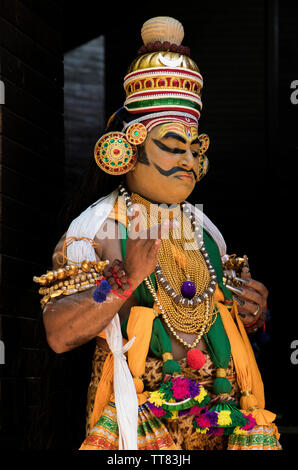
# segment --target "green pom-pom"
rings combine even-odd
[[[163,375],[170,374],[168,375],[173,375],[173,373],[181,373],[181,368],[178,362],[174,360],[168,360],[163,364],[162,371]]]
[[[232,389],[232,388],[231,384],[228,379],[224,377],[217,377],[214,381],[213,386],[213,390],[216,395],[219,395],[225,393],[230,394]]]

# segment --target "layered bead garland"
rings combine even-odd
[[[196,286],[193,281],[189,278],[180,285],[180,294],[172,287],[170,283],[165,277],[160,263],[155,267],[155,273],[159,289],[159,297],[156,293],[150,277],[145,279],[145,283],[148,289],[151,293],[167,325],[174,336],[187,348],[194,348],[198,343],[203,335],[207,333],[217,317],[213,313],[214,295],[216,284],[216,273],[211,264],[209,256],[205,248],[202,234],[200,228],[186,203],[182,203],[181,207],[191,224],[197,249],[196,256],[196,262],[201,263],[203,275],[199,278],[200,287],[205,284],[205,287],[201,293],[195,297],[196,290]],[[121,185],[119,190],[125,201],[129,215],[133,215],[133,203],[131,198],[125,188]],[[174,329],[187,333],[196,333],[197,337],[195,341],[191,344],[180,338]],[[164,265],[167,266],[168,256],[164,258]],[[167,246],[168,255],[171,247]],[[163,259],[160,249],[160,258]],[[195,268],[194,272],[199,271]]]

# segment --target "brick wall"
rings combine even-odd
[[[105,56],[104,58],[105,45],[104,36],[100,36],[77,47],[65,53],[64,60],[64,111],[65,133],[65,192],[70,196],[78,183],[83,172],[88,165],[93,156],[94,147],[105,126]]]
[[[61,4],[57,1],[39,2],[32,0],[0,0],[0,45],[1,79],[5,85],[5,105],[0,106],[0,285],[1,338],[5,345],[5,365],[1,365],[1,448],[29,448],[46,438],[40,423],[45,392],[48,386],[48,374],[54,359],[46,343],[41,318],[41,314],[36,286],[32,282],[33,275],[40,274],[50,265],[52,249],[56,241],[55,218],[60,205],[64,181],[63,108],[63,75],[62,16]],[[40,426],[38,436],[34,431]]]

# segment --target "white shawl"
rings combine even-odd
[[[123,342],[119,317],[118,312],[105,330],[106,338],[114,358],[114,381],[115,403],[117,414],[117,419],[119,430],[119,450],[137,450],[138,401],[134,384],[124,353],[128,350],[132,343],[134,338],[123,347]],[[70,237],[94,239],[96,234],[112,210],[119,194],[119,190],[117,189],[108,195],[100,199],[90,206],[75,219],[71,223],[66,234],[66,238]],[[79,263],[86,259],[92,260],[96,260],[96,254],[93,246],[86,240],[73,241],[67,248],[67,257],[77,263]],[[197,220],[211,236],[217,244],[222,258],[226,255],[226,245],[221,233],[202,211],[196,207],[191,205],[191,209]]]

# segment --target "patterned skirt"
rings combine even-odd
[[[192,423],[193,419],[192,415],[181,416],[172,420],[155,417],[145,404],[139,406],[138,415],[138,426],[137,437],[139,450],[278,450],[282,449],[277,439],[277,429],[274,424],[265,427],[259,426],[250,431],[241,431],[237,434],[233,434],[229,436],[216,436],[197,433],[194,429]],[[88,391],[87,403],[86,438],[81,447],[82,450],[118,450],[118,428],[115,404],[111,401],[106,405],[101,416],[94,427],[90,430],[90,421],[92,414],[97,387],[100,379],[103,366],[108,353],[96,345],[93,361],[92,375]],[[197,381],[205,387],[212,399],[212,387],[216,371],[209,355],[205,353],[206,362],[200,370],[189,369],[186,358],[178,361],[184,376]],[[155,391],[160,387],[162,380],[162,372],[163,360],[151,357],[147,357],[145,372],[143,379],[145,391]],[[240,396],[233,360],[231,359],[227,371],[227,375],[232,387],[231,396],[238,401]]]
[[[167,420],[158,418],[151,413],[145,403],[139,407],[138,438],[138,450],[171,450],[175,449],[182,450],[226,450],[228,445],[228,436],[207,436],[196,432],[192,425],[193,415],[182,416],[174,420]],[[83,448],[114,450],[118,449],[118,428],[114,403],[110,402],[105,408],[95,427],[90,430],[90,421],[93,409],[96,392],[104,362],[108,353],[100,348],[97,343],[94,355],[91,379],[88,391],[87,404],[86,437]],[[215,369],[209,355],[205,353],[207,361],[200,370],[189,369],[186,358],[178,361],[181,367],[182,374],[187,377],[200,382],[206,389],[212,398],[212,386],[215,375]],[[147,357],[145,373],[143,378],[145,391],[155,391],[160,387],[162,380],[162,372],[163,360],[151,357]],[[237,383],[233,362],[231,358],[227,372],[227,376],[232,386],[231,396],[237,399],[239,395],[239,389]]]
[[[138,425],[137,434],[138,450],[175,450],[177,449],[165,425],[156,417],[149,410],[146,405],[140,405],[138,411]],[[115,403],[109,402],[106,406],[101,416],[94,427],[86,438],[80,450],[118,450],[118,445],[119,437]]]

